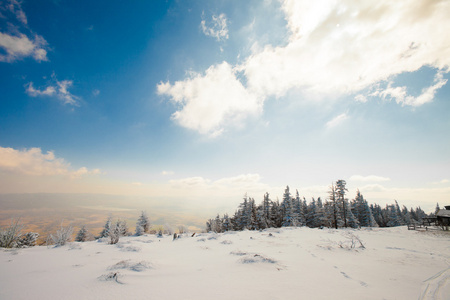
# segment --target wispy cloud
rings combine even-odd
[[[379,176],[373,175],[364,176],[360,175],[354,175],[349,178],[349,181],[366,182],[381,182],[390,181],[390,178],[386,177]]]
[[[75,106],[79,106],[79,98],[68,91],[68,89],[72,87],[74,81],[70,80],[65,80],[59,81],[53,73],[52,77],[52,81],[49,85],[44,88],[40,89],[35,89],[33,82],[29,82],[26,86],[26,92],[29,96],[34,97],[43,96],[52,97],[54,96],[65,104],[67,104]]]
[[[86,175],[93,175],[102,173],[99,169],[88,170],[86,167],[82,167],[76,170],[71,169],[70,164],[63,159],[55,157],[53,151],[48,151],[44,154],[40,148],[33,148],[20,150],[9,148],[0,147],[0,170],[24,175],[39,176],[67,176],[71,178],[79,178]]]
[[[232,177],[228,177],[219,179],[214,181],[200,176],[180,179],[174,180],[170,180],[169,183],[173,188],[182,189],[190,189],[195,187],[200,193],[203,193],[212,190],[237,191],[238,195],[247,192],[257,192],[262,194],[267,191],[273,189],[261,182],[261,176],[258,174],[242,174]]]
[[[47,61],[47,43],[43,37],[32,32],[28,27],[28,21],[26,15],[21,7],[21,2],[14,0],[10,0],[6,2],[3,11],[8,13],[13,18],[3,17],[8,19],[9,32],[0,32],[0,49],[3,49],[5,53],[0,53],[0,62],[5,62],[10,63],[28,57],[33,57],[37,62]],[[25,31],[29,33],[27,34],[20,31]],[[16,27],[13,23],[17,23]],[[21,27],[24,30],[20,30]]]
[[[407,105],[410,106],[420,106],[426,103],[432,102],[434,98],[436,91],[442,87],[447,83],[447,79],[443,78],[443,71],[438,71],[434,78],[434,84],[426,88],[422,89],[421,95],[415,96],[408,95],[406,86],[398,87],[392,87],[393,83],[394,82],[390,81],[387,88],[383,90],[378,90],[370,95],[378,95],[385,99],[395,99],[395,101],[403,106]]]
[[[450,26],[450,20],[447,13],[450,9],[450,1],[405,0],[392,2],[387,0],[378,1],[375,6],[372,2],[356,1],[309,1],[285,0],[280,3],[289,27],[290,37],[287,44],[280,46],[267,45],[257,49],[239,65],[231,66],[226,62],[210,67],[205,74],[179,81],[173,85],[166,83],[157,85],[159,93],[170,96],[181,108],[172,116],[180,125],[207,134],[221,130],[230,124],[227,120],[236,116],[244,116],[262,110],[262,105],[268,96],[283,97],[291,88],[316,95],[336,98],[343,95],[360,94],[355,99],[364,103],[367,99],[364,90],[378,83],[383,82],[401,73],[414,72],[425,65],[438,70],[433,85],[423,90],[422,94],[417,97],[406,96],[402,89],[391,89],[377,95],[378,97],[389,96],[395,98],[399,104],[417,106],[432,101],[437,90],[447,83],[442,77],[449,72],[450,60],[450,39],[443,39]],[[252,104],[246,109],[236,109],[233,99],[237,96],[244,105]],[[225,75],[227,80],[218,78],[218,74]]]
[[[326,123],[325,127],[329,129],[333,128],[341,124],[350,117],[345,113],[343,113],[335,117],[331,120]]]
[[[450,183],[450,180],[448,179],[442,179],[442,180],[435,182],[432,183],[434,184],[446,184]]]
[[[167,176],[175,174],[173,171],[167,171],[165,170],[161,172],[162,175]]]
[[[225,14],[216,15],[212,15],[211,19],[212,20],[207,22],[204,18],[204,12],[202,16],[201,26],[202,30],[205,35],[210,36],[216,38],[218,42],[219,41],[225,40],[229,38],[227,24],[227,19]]]
[[[6,8],[12,13],[16,16],[17,20],[24,24],[25,26],[28,23],[27,18],[21,7],[21,2],[14,0],[9,0],[8,2],[7,0]]]

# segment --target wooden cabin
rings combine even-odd
[[[436,215],[436,221],[438,225],[442,227],[443,230],[449,230],[450,226],[450,206],[445,206],[445,209],[440,209]]]

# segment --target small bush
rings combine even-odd
[[[36,245],[36,242],[40,234],[32,232],[29,232],[24,235],[20,237],[20,238],[17,242],[17,247],[21,248],[28,247],[32,247]]]
[[[71,241],[73,231],[73,227],[69,226],[68,227],[64,227],[60,226],[62,227],[57,231],[55,235],[50,235],[50,239],[53,244],[58,247],[59,246],[64,246],[66,243]]]
[[[18,221],[20,220],[12,220],[10,226],[4,229],[0,227],[0,247],[8,248],[12,248],[17,247],[19,241],[22,235],[21,232],[23,225]]]

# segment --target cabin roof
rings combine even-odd
[[[450,210],[444,209],[440,209],[442,210],[439,210],[436,216],[439,217],[443,217],[450,218]]]

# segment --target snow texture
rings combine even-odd
[[[406,227],[362,229],[329,229],[293,228],[284,228],[224,233],[183,234],[181,239],[162,238],[152,235],[121,237],[119,244],[111,245],[107,239],[80,243],[76,242],[60,247],[49,247],[41,246],[18,249],[0,249],[0,299],[222,299],[433,299],[448,300],[450,293],[450,234],[446,232],[428,232],[408,231]]]

